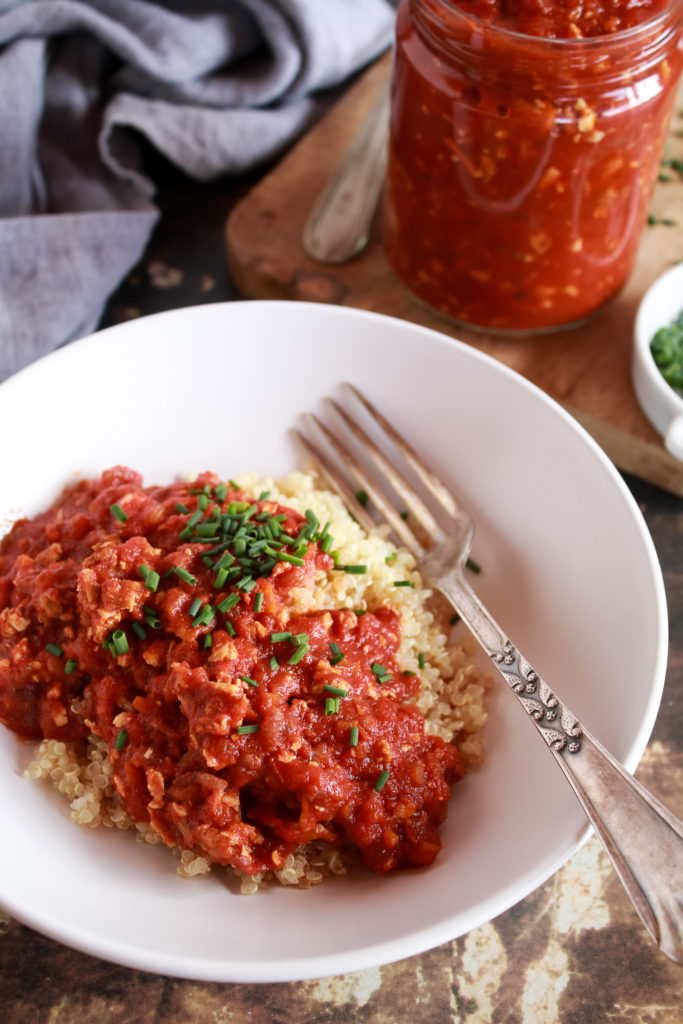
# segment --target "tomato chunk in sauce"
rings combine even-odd
[[[44,514],[17,522],[0,546],[0,721],[23,737],[85,741],[91,732],[107,742],[115,787],[130,818],[150,823],[165,842],[252,874],[279,867],[290,852],[315,839],[358,850],[365,865],[377,872],[432,862],[441,845],[438,828],[445,818],[451,785],[464,774],[456,747],[425,731],[425,719],[415,704],[420,678],[401,670],[397,660],[401,628],[399,612],[388,605],[359,615],[350,610],[297,611],[293,591],[314,586],[318,574],[336,571],[318,522],[262,497],[256,501],[208,472],[192,482],[145,488],[138,473],[117,466],[97,480],[77,482]]]

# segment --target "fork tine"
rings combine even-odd
[[[310,413],[310,419],[361,487],[368,495],[377,509],[382,515],[403,544],[414,554],[422,553],[422,547],[413,532],[350,451],[333,434],[325,424],[314,415]],[[338,473],[323,456],[322,463],[327,479],[336,481],[338,494],[341,481]],[[354,496],[352,509],[362,507]],[[317,460],[322,454],[318,448]],[[371,522],[371,529],[375,529],[375,524]]]
[[[426,505],[405,478],[369,436],[335,400],[329,399],[332,405],[349,430],[356,438],[375,463],[380,471],[403,500],[422,528],[435,540],[443,537],[443,530]]]
[[[447,513],[452,516],[457,516],[460,511],[455,497],[433,470],[416,452],[366,397],[352,384],[347,381],[346,386],[392,441],[408,464],[415,472],[425,486],[441,504]]]
[[[341,499],[347,508],[365,530],[370,531],[375,530],[375,524],[365,509],[357,499],[355,495],[331,466],[328,460],[319,447],[312,442],[308,437],[295,427],[294,433],[301,444],[316,463],[321,474],[330,487]]]

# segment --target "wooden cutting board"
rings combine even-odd
[[[377,216],[369,245],[359,257],[344,266],[322,266],[306,256],[301,241],[304,222],[316,198],[338,164],[390,71],[388,55],[371,67],[269,175],[264,178],[233,211],[226,226],[227,258],[236,287],[248,298],[273,298],[342,304],[389,314],[437,329],[476,347],[527,377],[571,412],[586,428],[619,468],[683,496],[683,464],[670,455],[638,406],[631,382],[632,331],[636,308],[647,287],[663,271],[683,258],[683,176],[674,171],[667,172],[672,180],[659,182],[651,208],[654,218],[676,222],[646,227],[634,272],[619,297],[583,327],[538,337],[502,338],[453,326],[419,306],[393,275],[384,256]],[[683,85],[672,123],[666,155],[683,160]]]

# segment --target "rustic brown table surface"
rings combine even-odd
[[[609,1024],[676,1024],[683,1020],[683,971],[657,952],[642,929],[597,840],[591,839],[552,879],[510,911],[457,940],[403,962],[347,975],[294,984],[252,985],[201,983],[149,974],[106,963],[61,946],[0,913],[0,1023],[13,1024],[275,1024],[286,1021],[298,1024],[414,1024],[501,1024],[507,1022]],[[231,209],[252,182],[193,185],[168,167],[155,166],[163,216],[144,258],[110,302],[103,325],[170,308],[239,297],[225,266],[224,224]],[[670,615],[670,660],[661,711],[637,776],[679,816],[683,815],[683,498],[631,476],[625,478],[643,512],[662,563]]]

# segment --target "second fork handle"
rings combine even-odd
[[[455,608],[515,693],[571,785],[601,841],[648,932],[663,952],[675,962],[683,964],[683,823],[626,771],[590,733],[559,699],[514,646],[483,606],[458,567],[439,583],[439,589]]]

